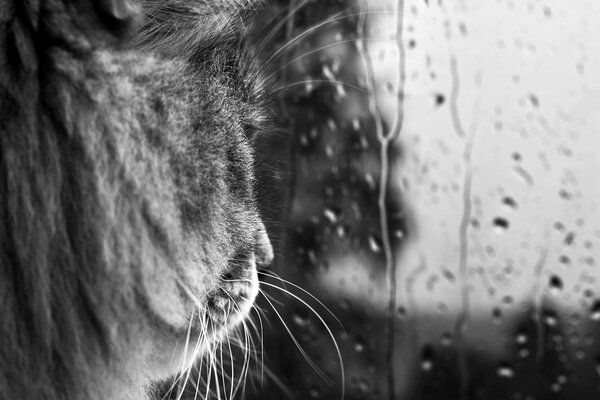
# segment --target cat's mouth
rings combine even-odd
[[[272,247],[262,222],[255,234],[253,251],[249,254],[240,254],[229,261],[229,269],[221,276],[220,281],[216,288],[207,295],[204,319],[207,326],[207,330],[212,340],[219,340],[235,327],[242,324],[252,309],[255,300],[259,292],[258,269],[268,266],[273,260],[274,256]]]
[[[203,296],[194,298],[195,310],[191,314],[188,326],[178,333],[179,338],[175,340],[171,337],[158,337],[156,346],[163,350],[153,352],[153,358],[150,363],[156,367],[152,375],[161,379],[178,371],[188,370],[199,356],[216,351],[220,343],[229,340],[226,338],[242,333],[247,328],[245,325],[259,291],[258,270],[267,266],[273,259],[273,250],[263,225],[255,235],[255,244],[252,250],[244,253],[239,253],[229,260],[228,267],[221,275],[213,288]]]
[[[218,287],[207,295],[206,308],[205,312],[209,333],[217,339],[239,324],[247,317],[251,310],[255,300],[259,292],[259,283],[258,278],[256,257],[253,253],[245,260],[241,260],[237,259],[232,262],[232,267],[235,272],[228,273],[223,276]]]

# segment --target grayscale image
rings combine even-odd
[[[597,400],[600,396],[600,186],[596,182],[600,161],[600,35],[600,2],[583,0],[0,0],[0,400]]]

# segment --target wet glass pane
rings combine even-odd
[[[600,134],[600,5],[597,1],[510,0],[298,1],[271,1],[263,25],[268,27],[268,69],[276,87],[277,116],[284,128],[276,134],[257,139],[258,166],[267,179],[259,189],[269,230],[279,250],[271,276],[263,276],[262,318],[254,317],[263,338],[253,338],[257,352],[250,361],[249,378],[238,396],[248,399],[600,399],[600,302],[598,264],[600,229],[600,191],[598,183]]]

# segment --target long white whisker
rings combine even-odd
[[[278,31],[294,16],[296,12],[306,5],[310,0],[303,0],[293,8],[287,7],[285,8],[272,19],[275,20],[282,14],[287,11],[288,15],[284,18],[282,18],[264,38],[261,42],[257,47],[257,52],[263,52],[264,48]]]
[[[319,377],[329,384],[332,384],[332,380],[319,368],[302,347],[296,337],[288,326],[283,318],[278,311],[269,298],[265,294],[265,300],[269,303],[276,314],[282,323],[282,324],[295,345],[301,354],[314,371],[316,372]],[[264,294],[262,290],[260,292]]]
[[[367,37],[363,38],[357,38],[342,40],[324,45],[313,49],[302,54],[287,62],[276,70],[272,72],[263,79],[268,82],[269,82],[283,70],[287,67],[304,58],[311,55],[336,46],[346,44],[354,43],[358,40],[375,41],[399,41],[395,38],[377,37]]]
[[[232,400],[234,396],[234,391],[235,371],[234,358],[231,346],[231,339],[229,335],[227,337],[227,342],[230,360],[231,379],[230,386],[229,399]]]
[[[313,33],[320,28],[328,24],[349,17],[347,16],[343,16],[344,10],[315,25],[305,30],[301,33],[290,39],[289,41],[285,43],[276,51],[269,57],[268,57],[264,63],[267,65],[280,54],[288,48],[292,46],[303,38]]]
[[[301,291],[310,297],[318,303],[322,307],[334,318],[341,328],[345,330],[345,329],[342,323],[338,318],[324,303],[311,293],[300,286],[293,283],[293,282],[284,279],[278,275],[272,272],[265,272],[259,271],[258,273],[265,276],[273,278],[280,281],[285,285],[289,285]]]
[[[191,331],[195,314],[195,309],[191,315],[189,321],[183,350],[182,355],[179,361],[177,371],[186,371],[183,367],[185,362],[185,358],[190,344],[191,336]],[[174,389],[176,385],[179,385],[185,373],[178,373],[178,377],[174,380],[169,392],[170,393]],[[179,400],[181,399],[185,385],[186,384],[180,385],[176,399]],[[187,375],[189,376],[189,370]],[[183,380],[187,381],[187,378]]]
[[[273,288],[281,291],[291,296],[302,303],[304,305],[317,317],[328,333],[335,347],[340,364],[340,368],[342,377],[342,391],[341,398],[343,399],[345,396],[345,370],[341,353],[339,346],[336,339],[331,330],[327,324],[321,316],[315,309],[302,299],[298,296],[277,286],[263,281],[262,284]]]
[[[256,311],[257,318],[259,323],[260,331],[257,331],[257,335],[259,336],[260,340],[260,360],[261,374],[260,372],[261,385],[264,381],[264,328],[262,318],[258,309],[256,305],[252,305],[252,309]]]
[[[302,85],[323,83],[327,83],[345,86],[352,88],[363,93],[367,93],[366,90],[358,86],[342,81],[334,79],[306,79],[308,80],[299,81],[285,84],[286,85],[275,88],[270,92],[274,95],[276,95],[283,91],[296,86]]]
[[[226,394],[227,392],[226,375],[224,370],[223,353],[223,345],[222,341],[219,345],[219,355],[220,359],[219,361],[221,380],[223,391],[225,398],[226,400],[227,398]]]
[[[356,12],[344,15],[345,10],[331,16],[323,21],[304,30],[299,34],[292,38],[266,59],[265,64],[267,65],[280,55],[282,53],[297,43],[304,38],[312,34],[325,25],[340,21],[349,18],[372,14],[395,15],[404,15],[405,13],[382,11]]]

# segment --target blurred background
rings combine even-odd
[[[257,350],[250,364],[250,376],[238,399],[441,399],[531,400],[600,398],[600,187],[598,183],[600,134],[600,3],[595,0],[441,0],[270,1],[258,24],[267,37],[258,45],[266,54],[267,73],[275,82],[277,115],[283,131],[257,139],[259,169],[269,180],[258,187],[270,233],[278,250],[273,272],[281,278],[263,276],[262,318],[253,317],[264,337],[254,339]]]

